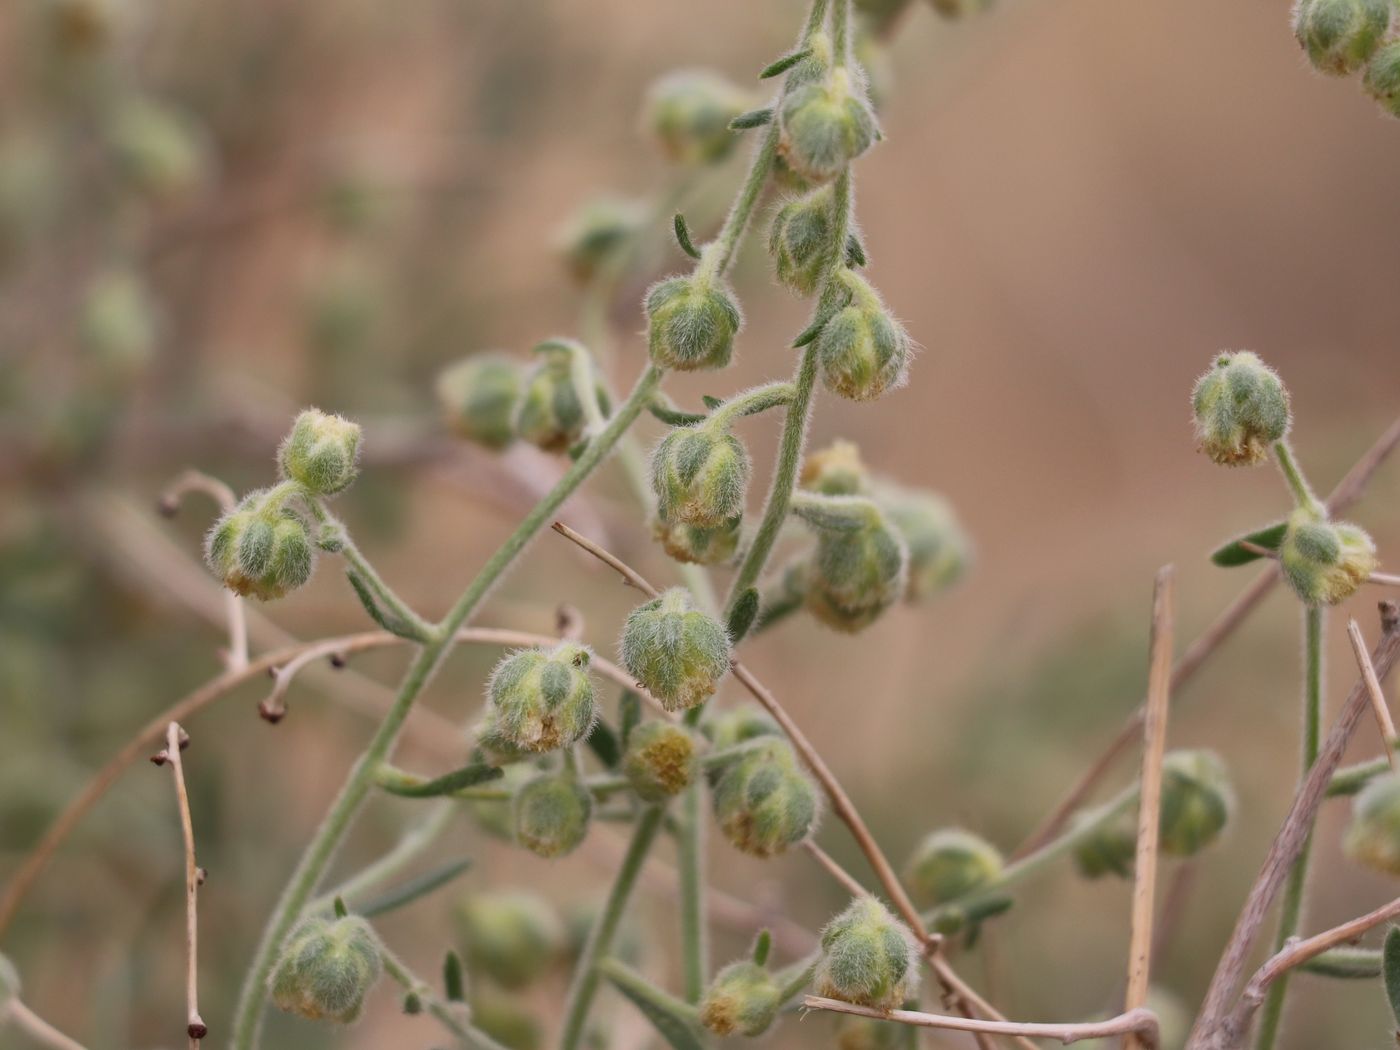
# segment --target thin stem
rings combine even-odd
[[[599,983],[598,963],[610,953],[614,936],[646,858],[664,817],[664,808],[653,806],[643,811],[637,820],[627,851],[622,860],[607,899],[591,930],[578,960],[564,1011],[564,1021],[559,1044],[560,1050],[576,1050],[580,1046],[589,1012]]]
[[[0,1011],[0,1024],[11,1023],[24,1032],[40,1045],[55,1050],[85,1050],[82,1044],[61,1032],[31,1010],[28,1006],[18,999],[13,999],[5,1011]]]
[[[186,963],[187,1035],[191,1050],[195,1050],[208,1030],[200,1015],[198,1004],[198,888],[203,880],[202,872],[197,863],[193,827],[188,794],[183,771],[182,749],[188,745],[188,737],[177,722],[171,721],[167,729],[165,749],[156,757],[159,762],[170,764],[175,789],[184,849],[186,900]]]
[[[832,999],[809,995],[803,1001],[805,1007],[917,1026],[975,1033],[997,1034],[1056,1040],[1066,1045],[1080,1040],[1136,1033],[1147,1050],[1155,1050],[1159,1046],[1158,1023],[1156,1016],[1148,1009],[1137,1009],[1107,1020],[1072,1024],[1056,1024],[1002,1021],[989,1021],[903,1010],[880,1011]]]
[[[852,59],[852,50],[850,29],[852,0],[836,0],[832,13],[833,35],[833,63],[839,68],[844,68],[849,65]],[[843,244],[844,239],[835,243]]]
[[[359,897],[397,875],[432,846],[450,824],[458,809],[450,800],[439,800],[431,806],[423,819],[404,833],[392,849],[377,860],[358,871],[330,891],[319,896],[308,905],[307,912],[312,913],[321,912],[331,908],[335,899],[340,898],[353,908],[355,902]]]
[[[743,184],[715,240],[703,250],[702,258],[696,269],[698,276],[722,277],[731,265],[751,216],[770,175],[777,153],[779,134],[777,122],[773,121],[767,126],[753,156]]]
[[[698,1003],[703,995],[709,969],[707,928],[704,903],[705,852],[703,778],[698,778],[684,793],[681,800],[681,826],[676,837],[683,964],[684,993],[687,1003]]]
[[[416,996],[429,1013],[442,1024],[444,1028],[475,1050],[507,1050],[504,1046],[484,1032],[470,1024],[468,1011],[458,1003],[456,1007],[438,997],[429,984],[414,974],[396,954],[381,944],[380,954],[385,974],[404,988],[405,992]]]
[[[318,523],[337,531],[342,544],[340,554],[381,603],[397,618],[410,626],[420,642],[432,638],[434,627],[424,619],[396,593],[380,575],[356,544],[344,524],[328,510],[321,500],[312,498],[306,501]]]
[[[1320,515],[1326,515],[1326,508],[1317,498],[1308,484],[1290,444],[1285,440],[1276,441],[1273,447],[1277,462],[1297,506]]]
[[[1396,729],[1387,705],[1385,694],[1373,667],[1360,628],[1353,618],[1347,622],[1348,636],[1378,724],[1387,763],[1393,772],[1396,768],[1395,744],[1396,740]]]
[[[792,383],[787,381],[776,381],[741,392],[728,399],[711,413],[708,422],[720,426],[729,426],[735,418],[755,415],[773,408],[790,404],[795,391]]]

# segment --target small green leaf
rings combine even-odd
[[[725,400],[708,395],[702,395],[702,401],[712,412],[724,405]]]
[[[769,79],[785,72],[812,54],[812,48],[806,48],[790,53],[778,59],[763,69],[759,74],[759,79]]]
[[[403,883],[370,900],[359,909],[360,914],[367,918],[375,917],[405,906],[447,884],[468,870],[473,862],[467,858],[458,858]]]
[[[465,991],[462,962],[455,950],[449,950],[446,954],[443,966],[443,980],[446,999],[451,1002],[465,1002]]]
[[[404,620],[381,609],[370,587],[354,569],[347,569],[347,577],[362,605],[373,621],[385,630],[399,637],[421,642],[418,631]]]
[[[616,768],[621,758],[621,746],[617,736],[603,719],[598,719],[586,740],[587,745],[607,768]]]
[[[693,244],[684,215],[678,212],[674,217],[673,223],[675,235],[679,246],[686,255],[697,260],[701,257],[701,253]]]
[[[771,950],[772,938],[770,929],[764,928],[758,932],[752,951],[752,961],[759,966],[765,966]]]
[[[759,127],[770,123],[773,117],[773,110],[769,108],[761,108],[742,114],[729,122],[729,130],[738,131]]]
[[[603,959],[598,964],[598,970],[647,1017],[660,1035],[676,1050],[703,1050],[698,1028],[698,1015],[695,1008],[651,984],[640,974],[614,959]]]
[[[349,912],[344,901],[340,896],[335,896],[333,903],[333,911],[336,918],[341,919],[348,917]]]
[[[475,761],[466,766],[430,780],[421,780],[410,774],[399,775],[399,771],[390,770],[378,779],[378,785],[389,793],[408,798],[428,798],[448,795],[459,790],[479,785],[499,778],[504,774],[500,768],[481,761]]]
[[[1259,553],[1245,549],[1241,544],[1248,543],[1277,552],[1287,529],[1287,522],[1279,522],[1233,540],[1216,550],[1211,556],[1211,560],[1215,565],[1223,567],[1234,567],[1250,563],[1264,556]]]
[[[1383,974],[1386,991],[1392,1012],[1400,1025],[1400,927],[1390,927],[1383,944],[1382,955]]]
[[[642,720],[642,706],[639,694],[631,690],[622,692],[619,702],[619,720],[620,724],[619,735],[621,747],[624,751],[632,731]]]
[[[752,627],[760,609],[760,598],[758,590],[752,587],[745,590],[735,602],[729,614],[727,626],[731,644],[736,644],[745,637]]]
[[[847,267],[864,267],[869,263],[863,246],[857,234],[852,232],[847,239],[846,263]]]
[[[402,1001],[402,1012],[407,1015],[417,1015],[422,1013],[422,1002],[421,997],[416,991],[409,991],[404,994]]]

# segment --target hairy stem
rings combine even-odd
[[[307,503],[318,523],[333,528],[339,535],[342,544],[340,554],[369,589],[376,599],[396,617],[412,628],[419,640],[431,638],[434,628],[404,601],[383,579],[365,555],[357,547],[344,524],[318,499],[309,499]]]
[[[696,781],[683,793],[681,826],[676,838],[679,879],[685,1001],[695,1004],[699,1002],[704,992],[708,971],[708,947],[704,908],[704,805],[703,778],[696,776]]]
[[[405,963],[393,952],[381,944],[380,954],[385,974],[411,994],[416,996],[423,1007],[451,1033],[473,1050],[507,1050],[504,1046],[484,1032],[470,1024],[467,1018],[469,1014],[461,1004],[454,1010],[453,1005],[440,999],[426,982],[413,973]]]
[[[1285,440],[1279,440],[1273,447],[1278,465],[1298,507],[1309,510],[1320,515],[1326,515],[1326,509],[1314,494],[1307,482],[1290,444]]]

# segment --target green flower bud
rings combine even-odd
[[[1086,879],[1097,879],[1110,874],[1125,878],[1131,877],[1135,866],[1136,854],[1137,826],[1135,814],[1126,810],[1115,818],[1099,826],[1074,847],[1073,857],[1076,868]],[[1101,815],[1093,810],[1077,815],[1071,828],[1071,832],[1084,827],[1087,823],[1100,821]]]
[[[514,806],[516,837],[518,843],[541,857],[552,858],[568,854],[584,841],[592,815],[593,804],[591,795],[575,778],[567,775],[543,774],[525,784],[515,795]]]
[[[1390,0],[1298,0],[1293,10],[1293,27],[1295,36],[1314,68],[1323,73],[1334,75],[1349,75],[1359,70],[1368,61],[1379,46],[1389,24],[1390,16]]]
[[[236,507],[219,518],[206,536],[206,561],[213,572],[236,594],[255,597],[264,601],[279,598],[305,584],[314,570],[315,552],[305,523],[294,511],[284,505],[282,496],[274,490],[258,490],[247,495]]]
[[[826,497],[797,503],[793,510],[817,530],[817,548],[808,566],[806,600],[809,611],[827,625],[851,634],[866,627],[905,593],[908,556],[904,542],[877,505],[864,497]]]
[[[492,449],[501,449],[515,439],[514,423],[517,406],[521,399],[523,383],[520,371],[514,362],[506,358],[487,354],[465,359],[444,370],[439,377],[436,390],[448,424],[457,435]]]
[[[693,274],[669,277],[652,286],[645,297],[644,306],[648,319],[648,339],[651,358],[656,365],[679,371],[711,370],[725,367],[731,359],[735,336],[742,326],[742,316],[732,290],[721,279]]]
[[[713,694],[718,680],[728,671],[730,660],[729,640],[725,628],[711,617],[695,609],[690,593],[678,586],[637,607],[627,618],[620,645],[621,663],[671,712],[696,706]]]
[[[589,648],[565,640],[549,650],[535,649],[521,650],[508,655],[494,669],[487,686],[489,731],[482,736],[524,752],[545,752],[572,745],[590,732],[596,716],[594,687],[588,671],[591,654]]]
[[[947,500],[932,492],[902,489],[892,485],[882,485],[877,490],[876,497],[891,523],[904,540],[908,551],[908,575],[904,598],[910,602],[920,602],[938,593],[960,580],[972,560],[972,546]]]
[[[2,1021],[6,1012],[14,1001],[18,999],[21,991],[21,982],[16,968],[6,956],[0,954],[0,1021]]]
[[[750,95],[719,74],[706,70],[682,70],[667,74],[652,84],[648,91],[643,125],[656,137],[668,159],[676,163],[692,166],[716,163],[731,153],[739,138],[729,127],[730,121],[747,111],[753,101]]]
[[[1200,447],[1216,464],[1233,466],[1257,464],[1266,458],[1269,446],[1287,435],[1291,422],[1288,393],[1278,375],[1251,351],[1219,354],[1213,367],[1198,380],[1193,392],[1193,408]]]
[[[917,1027],[895,1022],[881,1021],[865,1017],[844,1015],[837,1021],[836,1050],[918,1050]]]
[[[795,292],[805,296],[813,294],[830,268],[837,253],[845,247],[836,243],[839,222],[834,192],[831,186],[823,186],[804,196],[787,201],[776,212],[770,229],[769,246],[779,281]]]
[[[118,105],[113,111],[106,133],[109,146],[124,176],[138,191],[157,199],[166,199],[188,193],[204,176],[208,161],[201,137],[183,116],[151,99],[131,98]]]
[[[535,894],[518,890],[471,894],[462,899],[454,912],[466,962],[473,974],[487,976],[506,988],[519,988],[542,976],[560,956],[564,948],[565,932],[562,920],[547,901]]]
[[[1301,508],[1292,514],[1279,551],[1280,563],[1285,577],[1302,601],[1310,605],[1337,604],[1354,594],[1376,569],[1378,563],[1374,541],[1365,531],[1350,523],[1331,523],[1309,508]]]
[[[816,786],[798,763],[790,745],[784,739],[775,739],[726,763],[716,784],[712,800],[717,823],[729,842],[742,852],[761,858],[774,856],[803,841],[814,831],[819,815],[819,797]]]
[[[803,464],[799,481],[805,489],[829,496],[857,495],[866,491],[869,479],[868,473],[857,446],[850,441],[838,440],[828,447],[810,454]]]
[[[815,342],[824,384],[832,393],[856,401],[871,400],[905,383],[912,354],[912,343],[904,329],[886,308],[874,288],[862,277],[850,270],[842,270],[839,276],[840,283],[851,293],[851,301],[826,322]]]
[[[742,960],[727,965],[720,970],[706,991],[700,1003],[700,1021],[707,1029],[721,1036],[739,1035],[749,1037],[761,1036],[771,1025],[781,1005],[781,990],[773,975],[764,967],[749,960]]]
[[[931,5],[938,13],[946,18],[957,19],[982,12],[992,7],[991,0],[930,0]]]
[[[1003,869],[1003,858],[997,848],[978,835],[959,828],[935,830],[924,838],[905,865],[905,877],[910,890],[922,906],[930,907],[959,898],[995,880]]]
[[[867,896],[855,899],[847,909],[828,923],[821,933],[821,955],[813,977],[818,995],[881,1010],[897,1009],[917,987],[918,977],[914,939],[908,930],[875,898]]]
[[[343,491],[356,479],[362,431],[359,425],[342,417],[311,408],[300,413],[278,451],[278,464],[283,477],[297,482],[312,496],[331,496]]]
[[[1233,795],[1224,764],[1214,752],[1202,750],[1170,752],[1164,759],[1160,825],[1160,849],[1167,855],[1182,857],[1195,855],[1213,843],[1227,825],[1233,808]]]
[[[325,1020],[348,1025],[359,1017],[366,994],[380,978],[382,965],[379,943],[373,930],[363,918],[352,916],[330,919],[314,916],[302,920],[288,936],[269,981],[273,1001],[281,1009],[311,1020]]]
[[[766,711],[754,704],[745,704],[733,709],[712,715],[702,724],[702,731],[715,751],[724,750],[756,738],[769,736],[782,738],[781,729]]]
[[[511,801],[494,799],[471,799],[466,801],[466,807],[480,830],[494,838],[514,842],[515,835],[513,806]],[[537,770],[529,764],[509,764],[504,766],[502,777],[491,783],[492,787],[504,790],[512,794],[525,783],[537,774]]]
[[[160,329],[159,310],[146,285],[135,273],[127,270],[113,270],[101,275],[88,287],[80,308],[80,334],[85,349],[107,371],[129,376],[144,367],[154,356]]]
[[[1352,820],[1344,839],[1345,853],[1353,860],[1381,873],[1400,876],[1400,774],[1388,773],[1372,779],[1355,799]]]
[[[619,249],[640,231],[646,220],[647,208],[643,203],[605,195],[588,202],[567,222],[560,235],[560,248],[572,274],[580,284],[590,283]]]
[[[744,446],[736,436],[726,430],[702,424],[673,429],[655,448],[651,462],[651,479],[660,514],[669,522],[715,528],[742,513],[750,474],[750,461]]]
[[[670,521],[659,515],[653,523],[653,534],[670,557],[680,562],[707,565],[717,565],[730,561],[736,553],[741,535],[741,515],[736,515],[722,524],[711,528]]]
[[[1381,45],[1368,62],[1363,83],[1366,90],[1390,115],[1400,117],[1400,40],[1391,40]]]
[[[472,1025],[508,1050],[539,1050],[544,1044],[544,1034],[541,1024],[531,1011],[528,1004],[519,997],[486,985],[472,987],[470,998],[470,1016]]]
[[[573,382],[570,344],[563,341],[552,341],[535,348],[542,359],[526,377],[524,391],[516,409],[514,427],[520,438],[546,451],[557,452],[565,451],[582,437],[586,426],[584,407]]]
[[[622,763],[622,770],[635,793],[646,802],[660,802],[681,792],[694,781],[698,767],[696,742],[692,735],[679,726],[664,722],[647,722],[631,731]]]
[[[866,98],[863,84],[854,83],[849,69],[842,67],[829,70],[824,77],[794,88],[791,83],[778,112],[780,128],[779,152],[790,167],[801,176],[814,182],[824,182],[834,178],[853,160],[871,147],[880,135],[877,120]]]

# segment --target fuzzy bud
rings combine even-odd
[[[528,999],[485,984],[476,984],[470,990],[470,1018],[472,1026],[507,1050],[539,1050],[545,1045],[543,1028],[540,1020]]]
[[[294,511],[284,505],[276,490],[260,490],[249,494],[233,509],[219,518],[206,536],[206,561],[213,572],[236,594],[255,597],[264,601],[279,598],[305,584],[314,570],[315,552],[306,524]]]
[[[813,182],[824,182],[833,179],[853,160],[871,147],[880,135],[876,118],[866,98],[863,85],[854,82],[848,68],[832,68],[821,78],[790,89],[779,109],[780,134],[779,151],[788,165],[801,176]]]
[[[929,907],[957,899],[995,880],[1001,873],[1004,863],[1000,850],[979,836],[960,828],[947,828],[932,832],[922,841],[905,865],[905,877],[911,891],[923,906]]]
[[[932,492],[904,489],[884,484],[877,490],[876,497],[887,517],[907,546],[909,559],[905,601],[921,602],[953,585],[962,577],[972,560],[972,545],[947,500]]]
[[[281,1009],[311,1020],[325,1020],[348,1025],[359,1017],[366,994],[380,978],[382,965],[379,943],[373,930],[363,918],[352,916],[329,919],[314,916],[303,920],[289,935],[269,982],[273,1002]]]
[[[506,988],[519,988],[541,976],[560,956],[564,948],[565,930],[562,920],[546,900],[534,894],[520,891],[500,891],[467,895],[456,907],[455,916],[466,960],[473,975],[487,976]]]
[[[1373,55],[1380,44],[1390,21],[1390,0],[1298,0],[1293,10],[1293,27],[1295,36],[1314,68],[1320,72],[1332,75],[1349,75],[1361,69]]]
[[[1352,821],[1344,838],[1344,851],[1351,859],[1372,869],[1389,875],[1400,875],[1400,773],[1377,776],[1358,795],[1353,807]]]
[[[576,848],[585,838],[592,815],[593,803],[591,795],[573,776],[544,774],[526,783],[514,796],[514,810],[516,836],[518,843],[541,857],[552,858],[566,855]]]
[[[1233,794],[1223,762],[1214,752],[1202,750],[1170,752],[1164,759],[1160,825],[1160,848],[1164,854],[1181,857],[1196,855],[1213,843],[1227,825],[1233,808]]]
[[[21,991],[21,982],[16,968],[6,956],[0,954],[0,1022],[2,1022],[8,1009],[14,1001],[18,999]]]
[[[312,496],[330,496],[344,491],[358,475],[357,463],[362,435],[361,426],[342,417],[311,408],[301,412],[279,450],[278,463],[283,476],[298,483]]]
[[[800,477],[800,484],[808,490],[829,496],[857,495],[866,491],[869,480],[868,473],[857,446],[850,441],[838,440],[826,448],[810,454],[803,464]]]
[[[648,339],[651,358],[656,365],[679,371],[711,370],[725,367],[731,359],[735,336],[742,325],[742,316],[732,291],[721,279],[698,274],[669,277],[651,287],[643,304],[648,318]]]
[[[653,721],[634,728],[627,739],[627,748],[622,761],[622,770],[633,790],[643,801],[660,802],[681,792],[694,781],[698,768],[696,741],[685,729],[667,722]]]
[[[1400,117],[1400,40],[1390,40],[1381,45],[1368,62],[1363,82],[1366,91],[1392,116]]]
[[[825,323],[815,342],[824,384],[833,393],[857,402],[871,400],[906,382],[912,349],[908,334],[886,308],[875,289],[861,276],[849,270],[842,270],[838,279],[851,296],[851,300]]]
[[[720,1036],[738,1035],[752,1038],[761,1035],[771,1026],[781,1005],[781,991],[774,977],[766,968],[747,959],[724,966],[713,980],[700,1003],[700,1021],[706,1028]]]
[[[1228,466],[1254,465],[1266,459],[1269,446],[1287,435],[1291,422],[1288,393],[1279,376],[1251,351],[1220,353],[1211,369],[1200,378],[1194,388],[1192,402],[1200,448],[1216,463]]]
[[[1100,824],[1101,815],[1092,811],[1078,814],[1071,829],[1071,833],[1091,822],[1097,824],[1094,830],[1078,841],[1073,852],[1075,866],[1081,875],[1092,880],[1111,874],[1124,878],[1130,878],[1135,867],[1136,853],[1137,826],[1134,814],[1126,810],[1116,818]]]
[[[676,163],[691,166],[718,163],[731,153],[739,138],[729,127],[730,122],[750,108],[752,100],[748,94],[719,74],[708,70],[680,70],[665,75],[652,84],[648,91],[643,124],[659,142],[668,159]]]
[[[702,730],[714,751],[723,750],[759,737],[771,736],[781,738],[781,729],[766,711],[754,704],[745,704],[738,707],[712,715],[703,723]]]
[[[521,399],[523,382],[520,371],[514,362],[504,357],[489,354],[472,357],[452,365],[440,374],[436,387],[438,398],[449,426],[457,435],[492,449],[501,449],[515,439],[514,421],[517,405]]]
[[[817,530],[817,547],[808,567],[807,607],[821,622],[851,634],[865,628],[902,596],[905,590],[908,555],[904,542],[875,503],[862,497],[829,497],[796,503],[793,510]]]
[[[729,668],[730,658],[729,640],[725,628],[711,617],[695,609],[690,592],[677,586],[633,610],[626,621],[620,647],[622,664],[671,712],[696,706],[713,694],[718,681]]]
[[[706,565],[718,565],[730,561],[736,553],[741,535],[741,515],[736,515],[721,525],[711,528],[670,521],[659,514],[653,523],[653,534],[669,556],[679,562]]]
[[[819,795],[811,779],[800,766],[787,740],[775,739],[770,743],[759,746],[726,764],[714,788],[713,806],[717,822],[728,840],[740,851],[759,858],[772,857],[805,840],[814,830],[819,814]]]
[[[640,202],[605,196],[586,202],[566,224],[559,236],[560,249],[572,274],[580,284],[587,284],[597,276],[618,250],[642,229],[648,208]]]
[[[524,391],[515,410],[514,427],[520,438],[546,451],[563,452],[583,436],[586,423],[584,408],[573,381],[570,345],[559,341],[553,341],[535,348],[541,359],[525,380]]]
[[[836,243],[839,223],[834,192],[830,186],[824,186],[812,192],[784,203],[775,214],[770,230],[769,249],[774,261],[776,275],[781,283],[800,295],[811,295],[817,288],[843,246]]]
[[[1354,594],[1376,569],[1378,563],[1374,541],[1365,531],[1350,523],[1331,523],[1312,510],[1301,508],[1292,514],[1278,553],[1284,576],[1302,601],[1310,605],[1337,604]]]
[[[751,467],[747,452],[738,438],[726,430],[702,424],[673,429],[658,445],[652,455],[651,478],[659,513],[669,522],[712,528],[720,526],[743,511]]]
[[[821,933],[821,954],[814,976],[816,994],[880,1010],[890,1010],[900,1006],[917,985],[918,977],[914,939],[908,929],[875,898],[867,896],[855,899],[847,909],[828,923]]]
[[[591,731],[596,714],[595,693],[588,669],[592,654],[588,648],[566,640],[549,650],[531,649],[511,653],[496,666],[487,685],[489,732],[483,734],[484,743],[498,742],[524,752],[545,752],[572,745]]]

